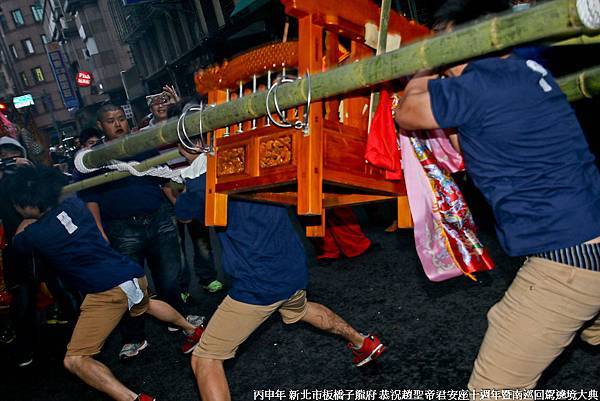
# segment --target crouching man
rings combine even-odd
[[[281,206],[236,200],[230,200],[228,204],[228,228],[217,233],[222,249],[222,264],[224,271],[232,278],[230,291],[210,320],[192,358],[192,365],[203,401],[230,401],[231,397],[223,365],[223,361],[234,357],[238,348],[269,316],[278,311],[287,325],[302,321],[327,332],[338,335],[349,342],[348,346],[353,352],[355,366],[362,366],[379,357],[385,348],[378,338],[372,335],[363,336],[339,316],[323,305],[307,301],[306,292],[308,273],[305,251],[300,240],[293,227],[286,208]],[[178,197],[176,205],[176,216],[185,222],[192,220],[204,221],[205,190],[205,155],[189,154],[180,145],[180,151],[192,164],[192,168],[196,170],[195,178],[186,179],[186,191]]]
[[[195,327],[165,302],[148,299],[147,281],[142,267],[111,248],[103,238],[92,216],[81,200],[73,197],[58,203],[64,180],[58,171],[44,167],[19,169],[7,180],[8,192],[16,209],[24,218],[13,240],[14,246],[20,252],[36,251],[45,257],[58,275],[86,295],[81,307],[81,313],[67,348],[64,364],[67,369],[78,376],[89,385],[118,401],[153,401],[152,397],[134,392],[118,381],[108,368],[92,357],[100,352],[107,338],[127,311],[134,317],[147,313],[160,320],[179,327],[187,333],[186,341],[182,348],[184,352],[190,352],[198,342],[203,330],[201,326]]]

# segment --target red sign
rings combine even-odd
[[[84,71],[79,71],[77,74],[76,78],[76,82],[79,87],[87,87],[91,86],[92,79],[92,74],[88,72]]]

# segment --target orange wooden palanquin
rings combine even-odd
[[[404,182],[385,180],[384,171],[365,162],[364,155],[367,136],[369,92],[360,92],[341,97],[312,103],[309,116],[309,134],[305,135],[301,130],[280,128],[266,124],[266,118],[248,121],[215,131],[215,154],[208,157],[206,221],[207,225],[223,226],[227,224],[227,196],[231,195],[263,201],[295,205],[299,215],[321,216],[319,223],[306,229],[309,236],[323,235],[325,208],[391,199],[398,199],[399,225],[409,227],[411,223]],[[254,90],[266,90],[264,78],[252,86],[254,77],[274,76],[281,70],[316,73],[339,65],[341,59],[346,63],[374,55],[374,51],[365,45],[365,27],[366,23],[379,24],[379,7],[371,0],[282,0],[287,14],[298,19],[298,42],[271,44],[249,52],[221,65],[198,71],[195,78],[197,91],[202,94],[208,94],[208,103],[220,103],[237,97],[239,93],[246,94]],[[388,33],[400,35],[403,44],[427,35],[428,30],[391,11]],[[302,107],[297,114],[302,116]]]

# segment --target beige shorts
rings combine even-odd
[[[118,286],[103,292],[85,295],[86,296],[80,308],[81,312],[70,341],[67,347],[67,356],[90,356],[98,354],[102,348],[107,338],[117,325],[125,313],[128,309],[128,302],[126,294]],[[141,302],[133,306],[129,312],[131,316],[135,317],[145,313],[148,309],[149,300],[147,290],[148,283],[146,277],[138,278],[140,286],[144,293],[144,297]]]
[[[520,270],[502,299],[490,309],[487,316],[489,325],[480,349],[468,385],[469,390],[510,389],[534,389],[542,373],[571,342],[584,323],[591,322],[590,326],[581,333],[582,339],[592,345],[600,344],[600,272],[578,268],[536,257],[529,257]]]
[[[223,360],[233,358],[239,346],[271,315],[278,310],[285,324],[292,324],[302,319],[306,313],[307,305],[306,292],[300,289],[288,299],[264,306],[248,304],[237,301],[228,296],[224,299],[210,320],[193,355],[200,358]]]

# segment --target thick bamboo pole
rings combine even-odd
[[[600,44],[600,35],[592,36],[582,35],[577,37],[561,41],[553,44],[553,46],[564,46],[581,45]]]
[[[596,67],[563,77],[558,80],[561,89],[566,95],[569,101],[572,102],[585,98],[589,98],[600,95],[600,66],[596,66]]]
[[[600,22],[593,20],[589,23],[595,27],[585,27],[581,19],[590,20],[578,14],[578,5],[600,8],[600,0],[555,0],[541,4],[526,11],[497,16],[452,32],[411,44],[394,51],[312,76],[311,94],[313,101],[353,91],[414,73],[418,71],[455,63],[520,44],[550,38],[567,38],[587,33],[594,34],[600,32]],[[176,121],[171,121],[155,128],[108,143],[85,155],[83,161],[86,167],[100,167],[110,160],[137,154],[164,144],[177,142]],[[191,132],[198,132],[200,116],[205,132],[238,122],[260,117],[266,114],[265,102],[267,94],[259,92],[234,101],[209,108],[202,113],[191,114],[185,118],[186,128]],[[289,108],[306,103],[309,91],[308,80],[304,79],[280,86],[277,93],[280,107]]]
[[[566,94],[569,101],[571,102],[595,96],[600,96],[600,66],[596,66],[561,78],[557,80],[562,91]],[[99,185],[120,179],[130,175],[126,172],[119,172],[113,171],[69,185],[64,188],[64,193],[70,193]],[[175,150],[146,160],[135,167],[139,171],[144,171],[150,168],[164,163],[179,156],[178,151]]]
[[[72,193],[121,179],[131,175],[129,172],[123,171],[108,171],[103,174],[73,183],[68,185],[63,188],[63,194],[67,194]],[[180,155],[178,150],[173,150],[145,160],[134,166],[134,169],[140,172],[145,171],[153,167],[164,164],[171,160],[178,158]]]

